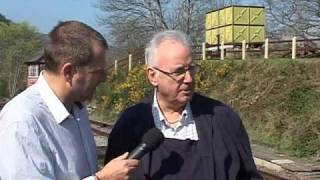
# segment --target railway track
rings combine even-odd
[[[92,129],[94,134],[100,136],[109,136],[109,134],[110,134],[113,127],[113,125],[107,123],[96,121],[90,120]]]
[[[264,171],[259,171],[259,172],[265,180],[291,180],[288,178],[282,177],[278,175],[277,175],[274,173],[272,173]]]

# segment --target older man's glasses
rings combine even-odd
[[[174,71],[170,72],[162,70],[156,67],[154,67],[152,68],[172,78],[177,81],[184,79],[187,72],[188,70],[193,77],[196,72],[199,66],[198,64],[193,64],[187,67],[183,67],[179,68]]]

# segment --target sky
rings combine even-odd
[[[100,33],[105,34],[105,29],[97,24],[97,17],[102,15],[102,13],[99,9],[93,6],[97,5],[99,0],[0,0],[0,13],[9,19],[15,22],[27,22],[31,25],[37,28],[38,31],[42,33],[48,33],[59,21],[66,20],[78,20],[83,22],[91,26],[99,31]],[[242,0],[248,5],[253,4],[260,0]]]
[[[70,20],[76,20],[81,21],[91,26],[99,31],[104,34],[103,31],[103,27],[98,25],[97,20],[96,22],[97,17],[102,15],[102,12],[98,8],[94,7],[98,2],[98,0],[0,0],[0,13],[9,19],[15,22],[27,22],[31,25],[37,28],[38,31],[42,33],[48,33],[59,21]]]

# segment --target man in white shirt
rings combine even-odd
[[[37,82],[7,103],[0,113],[0,180],[21,179],[102,179],[128,179],[128,173],[138,165],[138,160],[128,160],[126,153],[114,159],[99,171],[97,171],[97,162],[96,147],[91,130],[87,112],[82,102],[91,98],[97,85],[106,79],[106,64],[105,57],[108,46],[106,41],[101,34],[85,24],[75,21],[67,21],[57,25],[49,34],[49,41],[45,47],[44,56],[46,69],[41,73]]]

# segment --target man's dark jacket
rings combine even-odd
[[[202,156],[204,160],[201,166],[202,178],[206,179],[215,180],[258,179],[262,179],[257,170],[253,160],[250,146],[247,134],[239,117],[232,109],[220,102],[200,95],[195,93],[190,103],[199,138],[199,149],[198,153]],[[105,159],[105,163],[125,152],[130,152],[141,142],[141,138],[148,129],[155,127],[152,111],[153,95],[135,105],[126,109],[120,116],[111,133],[108,140],[108,146]],[[152,167],[142,167],[139,173],[134,174],[132,179],[147,179],[152,175],[147,171]],[[150,161],[150,152],[141,159],[140,164],[147,166],[144,161]],[[189,177],[191,179],[201,179]]]

